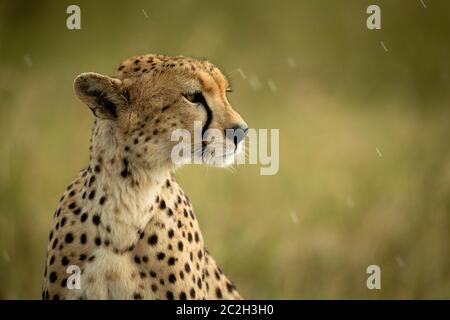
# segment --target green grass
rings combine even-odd
[[[368,31],[365,27],[367,1],[294,1],[284,3],[181,1],[151,1],[114,3],[81,1],[82,31],[65,30],[65,9],[68,3],[6,1],[0,7],[0,260],[0,298],[39,299],[50,220],[61,193],[87,161],[92,114],[76,98],[72,90],[73,78],[83,71],[94,71],[110,74],[122,59],[132,55],[151,52],[206,57],[230,74],[235,89],[230,101],[252,128],[280,128],[280,172],[273,176],[261,176],[257,165],[238,166],[234,172],[198,166],[185,167],[178,172],[178,180],[193,201],[209,249],[246,298],[450,298],[450,143],[450,130],[448,42],[449,4],[432,2],[425,10],[418,1],[379,1],[382,11],[382,31]],[[366,288],[366,267],[372,264],[380,265],[382,272],[382,290],[374,292]],[[274,81],[277,91],[271,91],[267,81]],[[382,47],[380,39],[389,47],[387,54]],[[245,80],[237,71],[238,67],[245,73]],[[32,64],[26,64],[25,55],[30,57]]]

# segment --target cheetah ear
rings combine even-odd
[[[74,82],[74,88],[77,95],[80,100],[89,106],[94,115],[99,118],[113,120],[117,119],[117,113],[119,109],[128,103],[126,96],[122,91],[122,81],[118,79],[91,72],[79,74]]]

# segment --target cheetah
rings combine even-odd
[[[93,112],[94,120],[89,150],[89,164],[66,189],[53,216],[52,226],[49,236],[42,294],[42,299],[242,299],[235,286],[224,274],[206,248],[191,202],[174,178],[174,171],[183,165],[171,161],[171,151],[177,142],[170,138],[174,129],[184,129],[194,135],[193,122],[200,121],[203,134],[212,127],[224,133],[220,145],[230,141],[224,130],[231,129],[238,133],[232,138],[233,157],[242,151],[247,125],[241,117],[231,106],[227,98],[229,82],[220,70],[208,61],[182,56],[170,57],[163,55],[147,54],[126,59],[111,77],[91,72],[81,74],[74,80],[74,89],[77,96]],[[213,142],[203,142],[198,146],[193,146],[192,156],[203,156]],[[79,269],[79,286],[73,286],[69,266]],[[229,158],[228,153],[211,157]],[[226,166],[229,161],[225,159],[219,166]]]

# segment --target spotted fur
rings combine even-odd
[[[205,247],[201,231],[190,200],[174,179],[173,171],[177,168],[170,159],[170,152],[175,143],[170,140],[171,131],[176,128],[191,130],[193,121],[198,120],[209,128],[225,129],[246,126],[242,119],[231,107],[226,96],[228,82],[221,72],[209,62],[180,56],[172,58],[160,55],[144,55],[124,60],[113,78],[93,73],[82,73],[75,81],[75,90],[80,100],[87,104],[96,117],[92,133],[89,164],[67,188],[54,215],[49,236],[42,299],[241,299],[234,284],[225,276]],[[74,265],[81,269],[81,289],[69,289],[67,268]],[[202,93],[206,106],[195,105],[185,99],[185,94]]]

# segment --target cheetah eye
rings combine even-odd
[[[233,89],[231,88],[227,88],[226,91],[228,93],[232,93],[233,91]]]
[[[183,94],[183,97],[189,101],[190,102],[195,104],[202,103],[203,103],[204,99],[202,93],[200,92],[195,92],[197,93]]]

